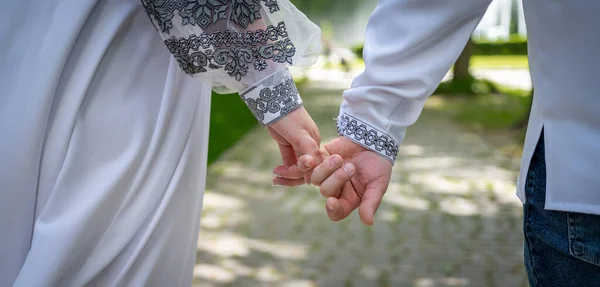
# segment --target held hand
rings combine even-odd
[[[302,185],[309,182],[312,169],[323,162],[323,152],[319,149],[320,143],[320,134],[316,125],[303,106],[287,115],[282,119],[273,124],[268,127],[268,131],[271,136],[278,144],[283,163],[283,165],[277,168],[287,176],[284,178],[278,177],[273,180],[273,184],[288,186],[295,186]]]
[[[363,224],[372,225],[374,221],[374,216],[389,185],[391,175],[392,163],[373,152],[343,137],[339,137],[326,144],[323,149],[326,159],[312,171],[311,182],[320,187],[321,194],[327,198],[326,209],[329,218],[334,221],[342,220],[352,213],[355,209],[359,207],[359,215]],[[281,176],[286,177],[290,174],[276,168],[275,172]]]

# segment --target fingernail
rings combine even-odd
[[[308,167],[308,161],[310,160],[303,158],[299,161],[298,162],[298,166],[301,167]]]
[[[342,164],[342,160],[340,156],[333,156],[332,159],[332,163],[336,166],[338,166]]]
[[[279,183],[272,182],[271,185],[274,187],[281,186],[283,185],[277,184]]]
[[[343,167],[344,171],[348,173],[349,174],[353,174],[355,171],[355,167],[350,163],[345,163]]]
[[[333,212],[333,206],[331,202],[330,203],[328,199],[326,203],[326,208],[328,212]]]

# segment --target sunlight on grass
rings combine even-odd
[[[478,130],[485,129],[503,129],[510,128],[517,124],[527,114],[528,110],[529,92],[520,90],[501,88],[501,93],[495,94],[489,94],[474,96],[458,96],[448,97],[434,96],[427,102],[426,107],[431,109],[444,110],[452,114],[455,119],[459,121],[470,125]]]
[[[528,56],[524,55],[504,55],[482,56],[476,55],[471,58],[471,67],[476,68],[514,68],[525,69],[529,68]]]
[[[529,69],[529,61],[527,55],[473,55],[470,64],[471,68],[486,69],[500,69],[504,68],[509,69]],[[348,64],[353,69],[364,69],[364,59],[358,58]],[[345,68],[341,64],[337,63],[332,63],[327,66],[327,68],[332,68],[341,69]]]
[[[446,112],[455,120],[468,128],[481,135],[494,145],[502,153],[508,156],[515,157],[520,157],[522,153],[522,143],[525,137],[526,127],[520,124],[523,119],[527,117],[529,106],[531,100],[529,91],[508,88],[499,86],[500,93],[463,96],[457,95],[451,97],[445,96],[432,96],[426,103],[426,108]]]

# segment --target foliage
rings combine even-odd
[[[438,87],[434,93],[441,95],[480,95],[498,92],[498,89],[494,83],[488,80],[483,80],[477,79],[471,76],[465,79],[453,79],[449,81],[441,83]]]
[[[226,150],[232,146],[250,130],[258,125],[256,120],[245,104],[240,98],[238,94],[230,94],[224,95],[213,93],[212,97],[209,139],[208,164],[213,162]]]
[[[501,41],[493,41],[481,39],[475,41],[475,47],[472,55],[527,55],[527,41],[528,40],[516,37],[510,38],[512,39]],[[359,44],[352,47],[352,50],[357,56],[362,58],[363,52],[363,44]]]
[[[488,69],[499,68],[516,68],[525,69],[529,68],[529,63],[527,55],[492,55],[486,56],[476,55],[471,57],[471,67],[478,68],[484,68]]]
[[[475,46],[474,55],[527,55],[527,40],[519,38],[514,38],[506,41],[493,41],[481,40],[477,41]]]
[[[330,1],[322,0],[291,0],[292,3],[301,11],[314,21],[315,20],[320,20],[325,15],[324,19],[331,21],[335,21],[335,17],[346,18],[351,15],[362,5],[364,0],[350,0],[336,1],[328,0]],[[331,12],[335,10],[335,14]]]
[[[361,58],[362,60],[363,54],[363,50],[364,46],[363,44],[359,44],[352,47],[351,48],[351,49],[357,57]]]

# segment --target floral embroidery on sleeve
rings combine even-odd
[[[204,30],[222,20],[228,19],[243,28],[261,18],[260,9],[263,2],[271,14],[280,11],[276,0],[141,0],[147,13],[154,20],[161,32],[170,35],[164,42],[183,70],[189,74],[194,74],[223,69],[230,76],[239,82],[248,72],[250,68],[260,72],[267,68],[268,60],[278,63],[293,64],[293,58],[296,53],[296,48],[288,36],[284,21],[275,25],[269,25],[264,29],[242,32],[226,30],[222,31],[204,32],[181,37],[170,34],[173,27],[173,19],[176,14],[181,18],[181,26],[191,25],[200,27]]]
[[[181,17],[182,21],[181,26],[192,25],[205,29],[223,19],[227,19],[227,15],[231,15],[230,19],[241,27],[245,28],[256,20],[261,18],[260,11],[260,3],[264,2],[272,14],[280,10],[276,0],[141,0],[148,14],[156,20],[160,28],[162,33],[169,33],[173,26],[172,19],[176,13]]]
[[[267,65],[266,60],[271,60],[275,62],[292,64],[292,58],[295,53],[295,47],[288,38],[284,22],[280,22],[277,26],[270,25],[264,30],[244,32],[237,32],[231,31],[207,33],[178,38],[174,36],[164,41],[167,47],[177,60],[184,71],[189,74],[193,74],[218,69],[224,69],[238,81],[247,74],[250,63],[255,70],[260,71],[264,70]]]

